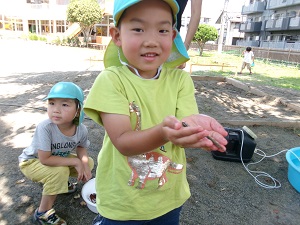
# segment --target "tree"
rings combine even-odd
[[[85,43],[87,43],[91,34],[93,26],[97,23],[100,23],[102,19],[102,14],[100,6],[97,0],[71,0],[71,1],[68,6],[67,11],[67,20],[72,23],[77,22],[79,23],[83,33]]]
[[[207,41],[214,41],[216,40],[218,36],[218,32],[216,28],[210,25],[204,24],[200,24],[202,25],[199,25],[197,30],[194,36],[193,41],[197,42],[198,45],[200,50],[200,56],[202,56],[204,46]]]

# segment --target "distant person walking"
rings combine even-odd
[[[239,73],[237,74],[242,74],[242,73],[243,70],[246,66],[249,71],[250,71],[250,76],[252,73],[251,68],[251,64],[254,63],[254,54],[251,47],[247,47],[245,51],[242,54],[244,58],[243,57],[243,61],[241,69]]]

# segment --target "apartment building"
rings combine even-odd
[[[223,12],[223,8],[224,0],[216,0],[212,2],[211,0],[203,0],[202,5],[201,17],[199,24],[207,24],[215,27],[218,30],[219,36],[221,31],[222,15],[225,19],[224,24],[224,32],[222,44],[223,43],[226,45],[236,45],[237,40],[240,40],[244,38],[244,33],[239,31],[239,27],[243,20],[240,12],[240,8],[232,7],[238,0],[229,2],[232,3],[226,12]],[[183,39],[186,35],[186,34],[190,20],[191,8],[191,3],[192,2],[188,1],[186,8],[182,16],[182,24],[180,32]],[[214,42],[217,43],[217,40]]]
[[[242,41],[237,41],[237,45],[279,49],[287,49],[300,50],[300,0],[250,0],[247,4],[242,7],[242,15],[246,15],[246,19],[240,26],[240,31],[245,33],[245,37]]]
[[[240,15],[240,13],[228,13],[227,17],[227,21],[225,25],[224,33],[224,37],[225,41],[223,41],[223,43],[225,42],[225,45],[236,45],[237,41],[242,40],[243,40],[244,36],[244,33],[239,31],[240,24],[241,24],[243,20],[243,16]]]
[[[68,29],[69,25],[66,16],[67,6],[71,0],[0,0],[0,30],[8,30],[13,31],[17,34],[21,34],[23,33],[28,34],[28,32],[35,33],[41,35],[59,35],[64,33]],[[103,10],[103,19],[101,23],[96,25],[94,29],[99,35],[104,36],[109,36],[108,29],[109,31],[109,25],[112,21],[112,17],[110,11],[112,11],[113,0],[97,0]]]

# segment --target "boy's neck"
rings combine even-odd
[[[66,136],[69,136],[70,137],[75,135],[76,134],[76,130],[77,126],[75,124],[71,123],[72,124],[63,124],[57,125],[58,128],[61,132],[63,134]]]
[[[126,65],[130,71],[142,79],[147,79],[151,80],[158,79],[158,78],[160,75],[162,68],[162,64],[157,70],[157,71],[156,75],[152,76],[146,77],[140,75],[137,69],[132,66],[128,64]]]

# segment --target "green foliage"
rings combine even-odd
[[[60,37],[55,37],[57,38],[52,41],[52,42],[57,45],[61,45],[61,41]]]
[[[200,50],[200,56],[202,56],[204,45],[207,41],[215,41],[218,37],[218,32],[216,28],[210,25],[204,24],[200,24],[202,25],[199,25],[197,30],[194,36],[193,41],[197,42],[198,45]]]
[[[74,47],[80,47],[80,42],[78,37],[71,37],[73,38],[68,38],[67,41],[69,45],[69,46]]]
[[[47,38],[44,36],[40,36],[35,33],[30,33],[28,34],[28,38],[29,40],[38,41],[38,40],[41,41],[47,41]],[[22,38],[27,38],[24,36],[22,36]]]
[[[45,41],[46,43],[47,39],[45,36],[39,36],[39,40],[41,41]]]
[[[68,6],[67,11],[67,20],[73,23],[75,22],[79,22],[82,27],[89,27],[95,24],[96,23],[100,23],[102,18],[102,15],[100,6],[97,0],[71,0],[71,1]]]
[[[38,37],[36,33],[29,33],[28,38],[29,40],[33,40],[37,41],[38,39]]]
[[[97,0],[71,0],[70,4],[68,5],[67,12],[67,20],[72,23],[77,22],[79,23],[81,28],[84,35],[84,39],[87,45],[87,40],[89,40],[89,38],[92,28],[96,23],[100,23],[102,19],[102,15],[100,6]]]

